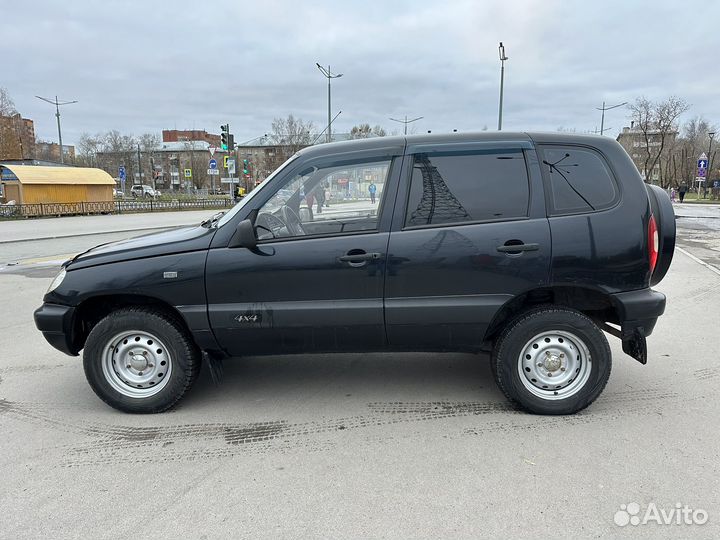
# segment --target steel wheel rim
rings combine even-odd
[[[540,333],[526,343],[518,359],[518,367],[519,377],[523,385],[535,396],[548,400],[556,400],[568,398],[581,390],[587,382],[591,373],[591,356],[585,343],[578,336],[566,331],[553,330]]]
[[[165,344],[154,335],[146,331],[131,330],[120,333],[108,341],[103,353],[102,368],[105,379],[113,389],[125,396],[133,398],[146,398],[154,395],[161,391],[167,384],[172,370],[172,358]]]

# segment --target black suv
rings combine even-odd
[[[665,307],[665,296],[651,289],[667,272],[674,250],[675,224],[669,197],[659,188],[645,185],[629,157],[615,141],[604,137],[506,132],[378,138],[314,146],[298,152],[233,209],[195,226],[98,246],[66,262],[35,313],[36,324],[52,346],[73,356],[83,349],[84,370],[95,393],[111,406],[129,412],[160,412],[174,405],[193,384],[203,360],[216,375],[221,359],[249,355],[365,351],[491,351],[491,368],[502,391],[526,410],[544,414],[571,414],[589,405],[602,392],[611,371],[611,353],[603,330],[620,338],[625,352],[645,364],[646,340]]]

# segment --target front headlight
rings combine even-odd
[[[64,279],[66,275],[66,271],[64,267],[61,270],[51,283],[46,293],[46,294],[51,292],[53,291],[60,286]]]

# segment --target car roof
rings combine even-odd
[[[521,141],[542,144],[554,143],[559,144],[566,144],[571,143],[592,146],[606,146],[613,143],[618,144],[611,138],[597,135],[553,132],[483,131],[481,132],[426,134],[400,136],[378,137],[312,145],[301,150],[296,154],[305,157],[320,156],[330,154],[387,148],[415,144],[429,145],[436,144],[483,142],[516,142]]]

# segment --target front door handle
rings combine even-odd
[[[365,262],[373,260],[377,260],[382,257],[382,253],[365,253],[367,252],[357,253],[350,252],[343,256],[339,257],[340,262],[348,262],[352,263]]]
[[[496,248],[498,252],[511,253],[519,253],[525,251],[537,251],[540,247],[538,243],[520,243],[514,244],[509,242]]]

